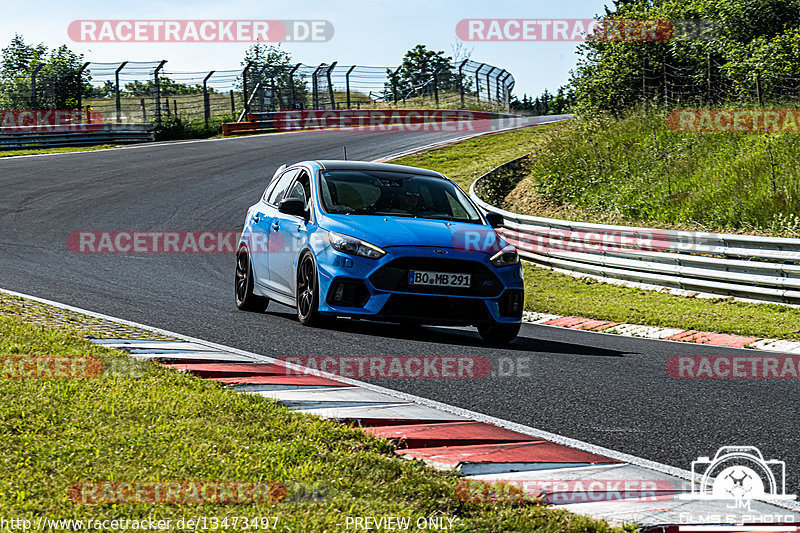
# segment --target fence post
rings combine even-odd
[[[145,100],[146,99],[142,98],[140,100],[142,111],[143,122],[147,122],[147,116]]]
[[[347,109],[351,109],[351,101],[350,82],[349,78],[351,73],[356,67],[356,65],[352,65],[348,70],[345,77],[346,79],[346,101]]]
[[[397,105],[398,99],[398,89],[397,76],[402,67],[403,66],[399,66],[391,75],[392,83],[392,88],[394,100],[394,104]],[[405,95],[403,99],[405,103]]]
[[[37,88],[36,78],[38,73],[43,67],[45,65],[37,65],[33,70],[31,76],[31,105],[33,110],[38,109]]]
[[[510,111],[510,86],[506,85],[506,82],[509,77],[512,77],[511,73],[505,70],[506,74],[502,79],[503,80],[497,79],[499,84],[502,80],[503,94],[502,101],[506,109]]]
[[[78,71],[77,76],[77,108],[79,111],[82,107],[82,75],[86,68],[89,66],[90,62],[85,62]]]
[[[487,89],[487,102],[491,103],[491,79],[490,77],[493,71],[497,69],[497,67],[492,66],[492,68],[488,71],[486,75]]]
[[[646,57],[642,57],[642,101],[646,107],[646,79],[647,61]]]
[[[325,65],[325,63],[322,63],[315,69],[312,75],[312,106],[316,111],[319,107],[319,97],[318,76],[319,72]]]
[[[335,68],[338,62],[334,61],[329,67],[326,72],[326,78],[328,86],[328,90],[331,103],[332,109],[336,110],[336,105],[334,92],[331,78],[331,74]]]
[[[458,68],[458,79],[461,107],[464,108],[465,104],[464,90],[463,77],[463,68],[469,60],[465,59],[465,60],[461,62]]]
[[[232,117],[235,117],[235,98],[234,91],[232,88],[229,92],[230,94],[231,114]]]
[[[438,79],[438,72],[439,70],[440,69],[436,68],[433,73],[433,77],[434,93],[436,106],[438,107],[439,103]]]
[[[761,82],[761,74],[759,71],[756,75],[756,86],[757,100],[759,107],[763,107],[762,91]]]
[[[289,74],[289,78],[291,97],[291,107],[293,110],[296,106],[296,94],[294,82],[294,73],[298,70],[302,63],[298,63],[290,70]]]
[[[479,103],[480,99],[480,75],[479,77],[480,72],[485,65],[486,67],[485,63],[481,63],[478,67],[475,72],[476,88],[476,99]]]
[[[247,82],[249,71],[252,66],[253,62],[248,62],[243,70],[242,77],[243,82],[242,86],[243,90],[244,114],[245,118],[249,111],[249,106],[248,87]]]
[[[162,60],[154,72],[155,96],[155,101],[156,109],[155,116],[156,124],[159,125],[161,124],[161,110],[160,106],[161,102],[160,93],[160,88],[159,73],[163,68],[167,60]]]
[[[207,80],[216,72],[212,70],[208,74],[203,81],[203,94],[204,112],[204,116],[205,126],[207,130],[210,116],[210,105],[209,96],[207,90]],[[177,118],[177,112],[176,115]]]
[[[119,75],[122,69],[126,66],[128,62],[124,61],[115,71],[115,96],[116,118],[117,123],[121,123],[121,107],[120,84]]]
[[[177,99],[173,99],[173,105],[174,115],[177,119],[178,116],[178,112]],[[167,102],[167,106],[169,106],[168,100]]]
[[[506,76],[503,76],[503,72],[504,73],[508,74],[508,72],[504,69],[497,74],[496,80],[497,86],[495,94],[496,94],[496,100],[497,102],[501,102],[500,90],[500,86],[501,80],[505,80]]]
[[[710,103],[712,95],[711,60],[711,55],[709,52],[707,55],[707,102]]]

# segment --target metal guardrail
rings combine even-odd
[[[80,124],[52,127],[41,127],[37,130],[29,128],[1,128],[0,133],[0,150],[9,150],[31,148],[42,148],[64,146],[80,146],[104,144],[125,144],[150,141],[154,140],[153,124],[103,123],[105,124]]]
[[[505,239],[517,246],[521,257],[534,263],[567,273],[607,279],[640,286],[656,286],[695,292],[707,296],[734,297],[742,300],[800,305],[800,239],[717,233],[680,231],[578,222],[517,214],[492,206],[481,199],[477,192],[485,183],[519,165],[524,158],[519,158],[498,167],[478,178],[470,187],[470,197],[485,211],[501,214],[504,219],[504,227],[499,230]]]

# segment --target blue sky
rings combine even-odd
[[[333,22],[335,33],[333,39],[325,43],[287,43],[281,46],[291,52],[295,61],[313,64],[338,60],[340,64],[354,64],[383,66],[399,64],[405,51],[419,43],[451,54],[453,45],[458,42],[455,32],[456,22],[466,18],[526,18],[530,19],[565,18],[593,18],[611,0],[572,0],[568,2],[532,0],[406,0],[402,2],[387,0],[296,0],[292,2],[268,0],[233,0],[224,2],[204,0],[152,1],[122,2],[112,0],[67,2],[51,0],[37,0],[33,6],[25,3],[6,0],[0,20],[0,42],[4,47],[15,32],[22,34],[28,42],[43,42],[51,47],[66,44],[90,61],[146,61],[167,59],[169,70],[184,71],[237,68],[248,45],[241,43],[220,44],[198,43],[79,43],[71,41],[67,33],[68,24],[75,19],[114,19],[137,20],[172,19],[324,19]],[[463,44],[472,51],[473,59],[496,65],[511,71],[517,81],[515,92],[520,98],[524,92],[537,95],[547,88],[552,91],[568,80],[569,72],[576,64],[575,43],[541,42],[479,42]]]

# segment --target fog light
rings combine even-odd
[[[335,300],[339,301],[343,300],[344,292],[344,284],[340,283],[337,286],[334,297]]]

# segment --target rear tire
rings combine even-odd
[[[520,323],[515,324],[484,324],[478,326],[478,331],[484,342],[491,344],[507,344],[514,340],[517,337],[521,327]]]
[[[298,264],[297,279],[297,293],[296,297],[297,315],[299,321],[302,325],[312,327],[318,326],[323,322],[318,311],[319,299],[319,286],[316,265],[313,256],[309,251],[302,255]]]
[[[246,247],[242,246],[237,253],[237,261],[235,279],[235,296],[237,308],[244,311],[257,312],[264,312],[269,304],[269,298],[255,295],[253,292],[254,285],[251,261]]]

